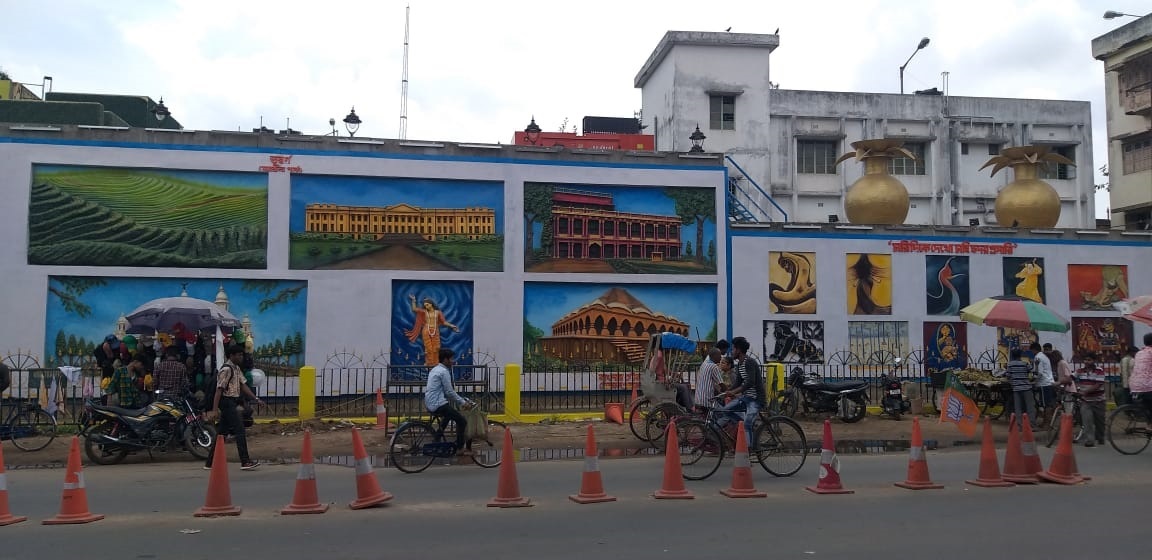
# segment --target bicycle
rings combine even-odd
[[[1079,393],[1065,391],[1058,389],[1060,393],[1058,397],[1060,404],[1054,407],[1048,420],[1046,447],[1051,447],[1058,440],[1061,422],[1061,417],[1065,414],[1071,414],[1073,421],[1073,443],[1079,442],[1084,432],[1081,417],[1081,397]]]
[[[1118,407],[1109,417],[1107,423],[1108,439],[1113,448],[1122,454],[1129,455],[1139,454],[1147,447],[1152,439],[1152,412],[1145,403],[1135,402]]]
[[[48,446],[55,438],[57,434],[57,423],[54,417],[40,406],[38,402],[32,402],[14,406],[9,403],[9,412],[0,428],[0,439],[10,439],[15,446],[24,451],[38,451]]]
[[[446,459],[455,456],[458,450],[455,440],[455,423],[440,415],[434,415],[429,420],[417,419],[408,419],[398,426],[392,437],[389,448],[389,457],[395,467],[404,473],[419,473],[428,468],[437,458]],[[473,451],[472,459],[474,463],[484,468],[492,468],[500,465],[503,454],[503,431],[508,428],[503,422],[487,420],[487,438],[481,440],[471,439],[467,441],[466,448]],[[484,444],[484,448],[478,451],[473,449],[473,444]]]

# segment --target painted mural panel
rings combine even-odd
[[[819,364],[824,363],[824,321],[780,321],[764,320],[763,325],[763,355],[766,361],[778,361],[784,363],[798,363]]]
[[[390,376],[395,380],[414,381],[426,379],[428,368],[438,364],[438,353],[441,348],[450,348],[456,352],[456,363],[463,366],[473,365],[474,361],[474,287],[472,282],[456,281],[393,280],[392,285],[393,306],[391,326]],[[399,368],[395,366],[419,366],[409,369]]]
[[[661,332],[673,332],[698,341],[715,341],[717,329],[717,286],[710,284],[625,284],[583,283],[530,283],[525,283],[524,360],[526,371],[542,371],[550,367],[574,364],[637,364],[642,363],[650,335]]]
[[[847,253],[846,257],[847,267],[846,285],[847,293],[847,310],[850,315],[892,315],[892,270],[890,254],[857,253]]]
[[[935,255],[926,255],[925,261],[926,311],[928,315],[958,316],[960,309],[969,305],[970,301],[969,280],[969,258],[965,256]]]
[[[28,264],[41,265],[106,266],[257,269],[266,267],[268,203],[266,174],[233,172],[33,165],[29,212]]]
[[[1003,257],[1003,277],[1004,295],[1015,295],[1042,303],[1046,303],[1044,258],[1020,257]]]
[[[524,189],[525,272],[625,273],[631,274],[716,274],[717,253],[715,189],[696,187],[638,187],[560,184],[525,182]]]
[[[1072,324],[1073,346],[1072,362],[1082,363],[1089,354],[1095,354],[1098,363],[1118,363],[1123,356],[1124,350],[1133,344],[1133,324],[1129,320],[1117,317],[1074,317],[1070,319]]]
[[[434,270],[498,272],[503,270],[504,215],[503,185],[495,182],[375,177],[330,176],[293,174],[290,213],[290,267],[294,269],[365,269]]]
[[[213,305],[230,313],[239,321],[251,340],[251,350],[256,364],[270,373],[303,365],[305,349],[307,282],[295,280],[263,280],[50,276],[48,283],[45,347],[46,361],[51,365],[84,363],[91,355],[94,347],[110,334],[122,339],[127,334],[132,334],[149,344],[153,330],[132,323],[125,317],[138,307],[158,299],[182,296],[194,298],[204,305]],[[162,344],[171,343],[193,334],[190,324],[157,331]],[[202,331],[205,336],[214,336],[213,328]],[[232,330],[223,329],[227,336]]]
[[[769,255],[769,309],[770,313],[793,314],[815,314],[817,310],[817,287],[816,254],[811,252],[801,252],[771,251]]]
[[[1129,297],[1128,284],[1128,267],[1124,265],[1070,264],[1068,268],[1069,306],[1071,310],[1099,311],[1114,311],[1113,304]]]
[[[1022,359],[1029,364],[1033,355],[1030,349],[1031,342],[1038,342],[1040,339],[1037,331],[1029,329],[997,328],[997,348],[995,356],[990,356],[988,352],[979,360],[983,363],[993,362],[1002,365],[1008,361],[1012,349],[1019,348],[1022,353]]]
[[[923,342],[925,365],[929,371],[939,371],[945,369],[962,369],[967,367],[967,322],[923,322]]]
[[[849,351],[859,359],[862,364],[871,365],[882,365],[889,364],[896,357],[903,358],[909,354],[909,336],[908,323],[903,321],[849,321],[848,325],[849,339]]]

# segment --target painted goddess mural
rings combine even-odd
[[[421,306],[417,307],[417,300],[415,294],[409,294],[409,299],[415,318],[413,328],[404,332],[410,342],[415,342],[417,338],[421,338],[424,350],[424,366],[435,366],[438,362],[438,356],[441,345],[440,329],[442,325],[459,334],[460,328],[456,325],[448,322],[444,314],[436,305],[431,298],[425,297],[422,302]]]

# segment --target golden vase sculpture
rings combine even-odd
[[[998,194],[995,204],[995,212],[998,224],[1004,226],[1034,228],[1051,228],[1057,225],[1061,211],[1061,203],[1058,193],[1051,185],[1037,177],[1037,166],[1053,163],[1075,165],[1072,161],[1061,155],[1049,152],[1049,148],[1042,146],[1007,147],[997,156],[990,159],[981,170],[993,164],[992,176],[1005,167],[1012,167],[1014,172],[1014,181],[1005,186]]]
[[[855,150],[842,155],[836,163],[852,158],[865,163],[865,174],[850,187],[844,202],[846,214],[849,222],[855,224],[870,224],[899,225],[904,223],[908,213],[910,202],[907,190],[903,184],[888,172],[888,164],[895,157],[915,158],[911,153],[902,147],[903,141],[880,139],[857,141],[851,144]]]

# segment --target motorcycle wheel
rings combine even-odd
[[[849,414],[842,416],[842,421],[846,423],[854,423],[860,421],[865,416],[867,408],[864,398],[859,396],[853,396],[848,399],[851,404],[855,405],[854,410],[850,410]]]
[[[791,418],[796,416],[799,408],[799,396],[794,388],[785,390],[781,399],[780,414],[787,417]]]
[[[213,426],[198,423],[187,426],[184,433],[184,446],[196,459],[207,460],[213,442],[216,438],[216,433]]]
[[[115,424],[109,421],[90,427],[85,433],[84,445],[86,454],[91,461],[100,465],[114,465],[124,460],[128,453],[128,448],[107,444],[100,442],[95,439],[112,431]]]

